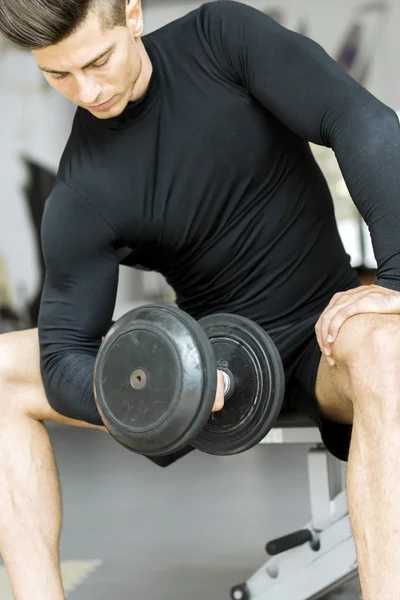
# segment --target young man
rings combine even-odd
[[[316,43],[282,28],[265,15],[243,4],[227,1],[212,2],[144,38],[140,0],[35,0],[1,0],[0,28],[9,39],[30,50],[49,83],[79,106],[54,189],[44,212],[42,239],[47,271],[39,324],[40,356],[36,331],[9,334],[0,337],[0,546],[17,600],[63,599],[58,553],[61,513],[59,485],[51,446],[42,422],[48,420],[74,425],[102,427],[92,393],[93,365],[101,340],[110,325],[115,301],[119,264],[140,265],[163,273],[176,292],[178,305],[196,318],[221,310],[245,315],[265,327],[276,342],[285,366],[288,403],[294,402],[315,419],[332,454],[349,461],[348,480],[349,505],[365,600],[397,600],[400,588],[398,557],[400,553],[400,378],[398,364],[400,357],[399,126],[396,114],[347,76]],[[328,188],[310,152],[308,141],[333,147],[353,199],[370,228],[379,269],[376,285],[361,288],[340,241]]]

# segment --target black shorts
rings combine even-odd
[[[348,457],[352,430],[352,426],[333,422],[322,418],[320,412],[318,403],[315,393],[317,374],[322,354],[318,344],[315,332],[315,325],[321,314],[317,314],[306,321],[277,330],[268,332],[279,350],[284,366],[286,383],[284,407],[293,408],[306,415],[314,422],[320,431],[322,439],[330,453],[341,460],[347,461]]]

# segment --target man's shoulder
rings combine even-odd
[[[202,7],[200,7],[186,13],[182,16],[171,21],[161,26],[156,28],[149,33],[148,33],[143,37],[144,41],[149,40],[156,42],[159,42],[175,38],[177,34],[182,33],[185,29],[189,29],[195,25]]]
[[[86,145],[93,143],[92,137],[88,127],[88,117],[89,113],[78,106],[73,120],[71,130],[60,159],[57,176],[58,181],[64,181],[71,185],[73,189],[75,187],[76,179],[80,180],[81,173],[85,168],[83,157],[86,151]]]
[[[77,231],[85,232],[85,236],[92,229],[96,220],[96,227],[98,227],[100,222],[106,224],[106,229],[110,228],[96,206],[94,206],[84,189],[75,187],[71,182],[58,178],[45,204],[41,229],[43,242],[59,243],[62,245],[66,242],[66,237],[74,237]]]
[[[215,0],[213,1],[203,3],[198,10],[198,14],[199,18],[210,18],[216,21],[223,19],[239,19],[248,13],[254,11],[254,8],[237,0]]]
[[[242,27],[250,27],[259,20],[261,12],[253,7],[240,1],[234,0],[215,0],[201,5],[197,12],[197,27],[210,46],[216,50],[227,41],[229,45],[232,43],[235,48],[239,43],[238,35]]]
[[[70,210],[72,216],[76,210],[76,203],[84,202],[86,205],[87,201],[84,192],[78,190],[69,182],[58,176],[54,186],[46,202],[45,209],[47,213],[59,210],[60,206],[63,206],[63,212],[69,212]]]
[[[208,57],[210,48],[215,52],[219,52],[219,42],[224,35],[234,38],[235,25],[244,20],[251,7],[235,0],[212,0],[203,3],[195,9],[157,29],[145,35],[143,39],[144,43],[148,42],[158,48],[159,53],[166,60],[173,58],[181,60],[184,53],[188,61],[192,55],[204,51]]]
[[[174,38],[175,35],[198,25],[204,19],[208,18],[217,20],[228,15],[237,16],[241,15],[249,7],[242,3],[235,0],[212,0],[203,3],[195,9],[178,18],[173,20],[159,28],[144,36],[144,39],[149,39],[157,41],[170,37]]]

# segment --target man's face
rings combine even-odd
[[[128,20],[128,26],[102,30],[99,17],[91,13],[83,26],[70,36],[58,44],[31,52],[50,85],[78,106],[88,110],[97,118],[105,119],[117,116],[123,112],[129,102],[136,100],[142,90],[141,79],[143,60],[143,45],[140,39],[134,32],[138,30],[136,21]]]

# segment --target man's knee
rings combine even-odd
[[[366,398],[371,409],[384,407],[385,415],[396,413],[400,412],[400,399],[397,391],[400,385],[400,370],[398,366],[400,362],[400,315],[358,315],[349,319],[342,327],[335,342],[332,347],[332,355],[339,369],[345,370],[348,374],[353,401],[362,406]],[[377,402],[371,403],[371,397],[375,398]]]
[[[2,415],[29,409],[26,405],[29,400],[31,390],[36,389],[41,386],[41,381],[39,363],[38,336],[36,330],[26,330],[28,331],[13,332],[0,335],[0,411]]]
[[[339,362],[344,362],[351,364],[363,359],[363,357],[374,355],[380,359],[387,357],[394,357],[400,354],[400,315],[389,315],[368,314],[364,315],[357,315],[347,320],[341,328],[335,342],[332,346],[332,351],[334,359]]]
[[[12,381],[20,382],[25,381],[29,382],[33,378],[37,381],[40,377],[39,348],[38,333],[36,329],[27,330],[1,334],[0,337],[0,365],[1,375]]]
[[[3,385],[11,381],[13,377],[13,373],[14,369],[13,364],[13,358],[10,354],[7,342],[7,338],[9,334],[1,334],[0,337],[0,385]]]
[[[96,428],[104,431],[104,427],[95,426],[66,417],[59,413],[48,401],[43,385],[40,368],[40,358],[38,334],[36,329],[9,333],[0,335],[0,422],[18,419],[22,416],[41,421],[50,421],[65,425],[88,428]]]

